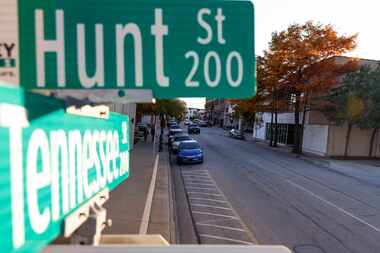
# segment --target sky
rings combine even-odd
[[[290,24],[297,23],[304,23],[309,20],[318,21],[324,24],[332,24],[340,34],[349,35],[358,33],[358,46],[353,52],[348,55],[368,59],[380,60],[380,23],[379,18],[380,4],[380,0],[282,0],[254,0],[255,12],[255,47],[256,55],[261,55],[263,51],[268,48],[268,42],[270,41],[272,32],[285,30]],[[190,99],[184,99],[189,107],[204,108],[205,98],[192,98]]]

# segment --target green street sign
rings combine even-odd
[[[18,0],[19,68],[20,84],[29,89],[151,89],[156,98],[193,97],[242,98],[254,96],[255,92],[254,9],[251,1],[221,0],[102,0]]]
[[[66,113],[62,101],[48,97],[25,92],[24,90],[0,86],[0,168],[0,236],[0,252],[37,252],[59,235],[63,233],[63,220],[99,192],[107,188],[111,190],[123,181],[129,176],[130,161],[129,156],[129,118],[125,115],[110,113],[109,119],[103,119],[79,116]]]

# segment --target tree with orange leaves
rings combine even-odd
[[[268,110],[269,107],[264,105],[263,102],[265,98],[265,92],[263,88],[265,87],[263,78],[264,79],[265,75],[264,70],[265,69],[263,57],[259,56],[257,57],[256,72],[257,80],[256,95],[252,98],[240,100],[241,99],[232,99],[228,101],[234,105],[235,115],[249,121],[254,120],[256,113]]]
[[[270,140],[269,145],[275,147],[277,146],[277,137],[278,133],[277,120],[277,113],[284,103],[284,92],[282,91],[283,87],[281,86],[280,77],[278,70],[282,67],[282,63],[280,59],[275,59],[266,52],[265,52],[264,56],[257,56],[256,61],[257,62],[256,66],[257,88],[256,96],[252,98],[244,100],[229,100],[235,105],[234,109],[236,114],[246,120],[254,120],[257,112],[271,112],[271,126],[269,134],[270,136]]]
[[[270,106],[271,118],[270,130],[269,134],[270,136],[270,140],[269,145],[277,148],[278,136],[278,115],[279,111],[286,103],[286,98],[287,94],[284,91],[284,80],[281,74],[285,72],[286,65],[283,64],[283,56],[280,54],[271,54],[267,51],[264,51],[264,56],[257,59],[262,62],[261,68],[257,71],[262,73],[257,75],[260,76],[261,74],[260,80],[266,95],[266,104]]]
[[[355,62],[350,61],[343,63],[338,62],[334,57],[342,55],[352,50],[356,47],[356,41],[357,35],[344,36],[337,33],[332,25],[323,25],[319,23],[314,23],[310,21],[303,25],[297,24],[293,24],[283,31],[273,33],[269,48],[269,50],[265,53],[270,65],[274,68],[276,78],[280,83],[283,89],[285,86],[291,98],[290,101],[294,108],[295,122],[295,146],[293,151],[296,153],[302,153],[302,146],[303,130],[305,122],[305,115],[309,107],[313,96],[319,93],[325,93],[338,84],[340,76],[345,73],[351,72],[357,67]],[[300,120],[300,113],[302,113],[302,120]]]

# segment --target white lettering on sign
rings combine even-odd
[[[203,19],[203,17],[205,14],[210,15],[211,13],[210,9],[204,8],[199,11],[197,16],[197,20],[200,26],[206,30],[207,36],[204,38],[198,37],[197,39],[198,43],[203,44],[207,44],[211,42],[212,38],[212,29],[210,25]]]
[[[55,221],[59,219],[60,210],[59,191],[60,183],[59,176],[63,179],[61,180],[62,190],[62,210],[64,214],[67,214],[69,210],[69,175],[68,154],[67,139],[66,134],[63,130],[56,131],[50,131],[51,149],[51,166],[52,174],[51,172],[52,184],[51,188],[52,192],[52,219]],[[61,176],[59,173],[59,168],[61,168]]]
[[[222,61],[218,53],[214,51],[209,51],[206,55],[203,62],[203,76],[206,84],[210,87],[216,87],[220,84],[222,71],[221,64],[222,66]],[[226,71],[227,83],[232,87],[239,87],[243,79],[243,60],[240,54],[235,51],[233,51],[228,54],[226,62]],[[193,79],[196,74],[198,69],[199,63],[199,55],[194,51],[190,51],[185,54],[185,58],[193,58],[193,64],[191,69],[186,78],[185,83],[186,87],[199,87],[199,81]],[[232,73],[232,63],[234,59],[237,61],[237,78],[233,80]],[[215,70],[214,77],[211,77],[210,67]],[[211,64],[215,65],[212,68]]]
[[[238,52],[234,51],[230,53],[227,58],[226,69],[228,83],[233,87],[238,87],[242,81],[243,77],[243,61],[241,56]],[[237,66],[238,70],[237,73],[237,78],[234,80],[232,76],[232,61],[234,58],[237,62]]]
[[[221,44],[225,44],[226,42],[223,36],[223,23],[225,19],[225,17],[222,13],[222,9],[220,8],[218,8],[217,11],[217,16],[216,14],[215,19],[217,22],[217,34],[218,42]]]
[[[208,87],[214,88],[219,86],[221,82],[223,74],[224,73],[230,87],[239,87],[243,80],[243,59],[239,52],[233,51],[228,54],[225,65],[225,73],[222,67],[224,63],[217,51],[208,51],[204,57],[203,62],[203,81],[194,80],[198,72],[198,68],[200,64],[200,57],[196,51],[192,50],[185,53],[185,58],[187,59],[192,58],[192,66],[185,80],[186,87],[198,87],[202,83],[206,83]],[[214,38],[212,26],[207,22],[205,17],[212,15],[212,10],[207,8],[203,8],[198,11],[197,20],[200,26],[207,32],[205,37],[197,36],[197,42],[202,45],[210,44]],[[223,34],[223,24],[226,19],[221,8],[217,8],[215,17],[216,25],[216,34],[217,42],[222,45],[227,44]],[[233,62],[237,62],[237,76],[235,79],[232,75],[233,71]],[[211,69],[215,71],[210,71]]]
[[[24,208],[24,192],[23,183],[24,179],[23,170],[23,162],[19,155],[22,154],[23,147],[22,142],[22,138],[23,128],[28,126],[27,111],[24,107],[8,104],[0,103],[0,126],[9,128],[9,145],[8,149],[14,151],[10,153],[10,159],[9,159],[11,170],[10,169],[11,177],[11,191],[12,229],[13,235],[12,239],[13,245],[16,249],[22,246],[25,242],[25,231]]]
[[[211,51],[207,53],[205,57],[204,68],[204,76],[207,84],[211,87],[215,87],[219,84],[221,77],[221,63],[219,55],[214,51]],[[213,80],[211,79],[210,74],[209,66],[211,65],[211,60],[212,58],[215,66],[215,76]]]
[[[124,26],[120,24],[116,25],[116,40],[117,62],[117,81],[118,87],[125,87],[125,54],[124,50],[125,46],[124,43],[126,35],[131,35],[134,41],[135,71],[135,82],[137,87],[143,87],[143,58],[141,33],[139,28],[135,23],[130,23]]]
[[[37,81],[37,86],[41,88],[46,87],[45,66],[45,53],[55,53],[57,56],[58,87],[66,87],[65,45],[64,34],[65,29],[64,14],[64,10],[56,10],[55,15],[55,24],[56,40],[48,40],[44,39],[45,35],[44,26],[44,14],[43,10],[35,10],[36,55]],[[103,24],[95,24],[95,70],[93,75],[89,76],[87,72],[86,53],[86,26],[83,24],[76,24],[77,36],[77,68],[79,76],[79,80],[83,88],[99,88],[104,87],[105,83],[104,56],[104,41]],[[125,74],[125,40],[127,36],[133,37],[135,80],[134,86],[143,88],[143,51],[141,31],[138,25],[134,23],[124,24],[115,24],[116,52],[116,61],[115,65],[117,81],[117,87],[126,87]],[[155,64],[156,80],[159,86],[164,87],[168,87],[171,83],[169,77],[165,75],[164,60],[164,37],[170,33],[167,25],[163,24],[163,13],[161,8],[154,9],[155,24],[151,26],[151,34],[155,40]]]
[[[51,184],[50,172],[51,174],[49,142],[45,132],[41,129],[36,129],[33,133],[30,139],[30,143],[28,147],[26,176],[27,178],[26,184],[27,188],[27,195],[29,215],[32,229],[38,234],[42,234],[48,227],[51,217],[51,212],[50,207],[44,206],[43,208],[39,205],[38,196],[39,191]],[[37,167],[39,157],[41,157],[42,165],[41,169]]]
[[[54,221],[58,220],[93,196],[107,185],[129,172],[129,151],[120,151],[119,134],[117,130],[84,130],[83,136],[79,130],[65,131],[61,129],[48,131],[40,128],[33,130],[28,140],[23,140],[23,134],[22,127],[12,123],[9,127],[10,143],[10,157],[11,171],[18,174],[11,174],[12,206],[12,228],[13,246],[19,249],[25,242],[25,219],[24,206],[29,217],[31,227],[34,232],[38,234],[44,233]],[[46,201],[46,196],[51,196],[51,201]],[[122,129],[126,122],[122,122],[120,128]],[[26,164],[25,172],[21,167]],[[23,161],[24,156],[27,162]],[[23,154],[24,149],[27,153]]]
[[[207,36],[203,38],[202,37],[198,37],[197,39],[198,43],[205,45],[210,43],[212,41],[213,37],[213,31],[211,25],[205,21],[204,16],[206,15],[210,16],[212,12],[210,9],[206,8],[201,8],[203,9],[200,9],[197,15],[197,20],[199,24],[206,32]],[[223,13],[221,8],[217,8],[217,15],[216,13],[215,18],[217,25],[217,40],[219,44],[225,44],[226,42],[223,36],[223,23],[226,19]]]
[[[196,50],[189,49],[185,54],[185,58],[193,61],[184,82],[185,87],[198,87],[203,84],[216,89],[225,79],[229,86],[235,88],[239,87],[243,80],[244,63],[241,54],[236,51],[232,51],[227,54],[213,50],[202,52],[201,57]],[[119,23],[112,27],[115,33],[115,52],[116,60],[114,64],[116,85],[120,88],[126,87],[144,87],[143,57],[144,53],[142,32],[138,24],[130,22],[125,24]],[[105,43],[104,24],[97,23],[92,27],[88,27],[84,23],[80,23],[75,26],[77,34],[76,38],[78,79],[82,88],[104,88],[105,84]],[[64,35],[65,29],[64,10],[55,10],[55,40],[46,40],[44,28],[44,11],[37,9],[35,13],[35,19],[37,70],[37,86],[42,88],[46,87],[45,72],[45,53],[56,53],[57,69],[57,79],[58,87],[66,88],[65,44]],[[196,14],[196,20],[201,28],[201,34],[196,37],[197,43],[203,46],[217,43],[224,46],[228,43],[224,35],[224,25],[226,18],[222,8],[200,8]],[[156,8],[154,12],[154,23],[150,27],[150,35],[154,36],[155,68],[155,76],[158,87],[170,87],[170,77],[165,74],[165,60],[164,45],[165,37],[169,37],[169,27],[164,22],[164,14],[162,9]],[[134,83],[127,83],[126,73],[128,69],[134,69]],[[86,30],[95,29],[95,38],[87,38]],[[90,44],[87,40],[95,40],[92,47],[96,50],[86,50],[86,45]],[[127,61],[126,56],[133,57],[133,66],[125,66]],[[199,65],[201,69],[202,80],[196,80]],[[94,64],[88,64],[87,59],[91,59],[88,54],[93,53]],[[88,65],[94,66],[92,70],[87,73]]]
[[[91,88],[95,86],[100,87],[104,87],[104,60],[103,25],[97,24],[95,25],[96,57],[96,68],[95,73],[91,78],[87,74],[86,56],[85,37],[85,26],[82,24],[77,24],[77,32],[78,64],[78,68],[79,78],[84,88]]]
[[[66,87],[65,76],[65,57],[64,34],[64,12],[61,10],[57,10],[55,14],[56,18],[55,22],[56,24],[56,40],[45,40],[44,29],[44,14],[42,10],[35,10],[35,20],[36,28],[35,26],[36,38],[36,47],[37,69],[37,87],[45,87],[46,80],[45,79],[45,53],[50,52],[56,53],[57,57],[57,68],[58,78],[57,82],[59,87]]]
[[[193,58],[193,65],[185,81],[186,86],[189,87],[198,87],[199,85],[199,81],[194,81],[193,78],[197,71],[199,63],[199,58],[198,54],[194,51],[190,51],[185,54],[185,58]]]
[[[169,81],[170,81],[168,77],[164,75],[164,62],[163,41],[163,36],[169,35],[168,34],[168,27],[167,25],[163,25],[162,16],[162,10],[160,9],[155,9],[155,25],[151,25],[151,34],[155,36],[155,44],[156,58],[155,56],[156,62],[156,79],[158,84],[162,87],[168,87],[169,85]]]

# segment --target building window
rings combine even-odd
[[[278,130],[277,134],[278,142],[279,143],[286,145],[293,145],[294,143],[294,135],[295,129],[294,124],[283,124],[279,123],[281,124],[277,124]],[[266,127],[265,136],[266,140],[270,141],[270,139],[272,131],[274,135],[275,128],[275,124],[267,123],[266,122]]]

